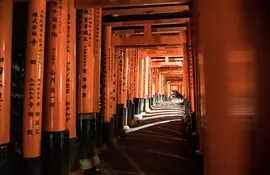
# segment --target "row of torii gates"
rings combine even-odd
[[[92,158],[93,163],[98,163],[96,144],[111,142],[115,136],[120,134],[122,130],[134,125],[134,121],[142,112],[149,111],[152,105],[164,100],[171,95],[172,90],[177,90],[184,95],[191,98],[194,111],[194,104],[192,82],[192,61],[191,46],[190,25],[187,31],[175,36],[152,36],[152,23],[144,24],[143,36],[134,37],[114,35],[111,27],[116,24],[102,23],[102,8],[90,8],[76,11],[74,7],[74,0],[53,0],[49,2],[45,0],[29,0],[28,5],[27,43],[25,69],[23,121],[23,136],[22,155],[26,162],[25,167],[34,165],[30,171],[36,172],[39,168],[38,163],[42,155],[45,174],[69,174],[69,160],[75,164],[71,169],[75,169],[77,163],[74,157],[76,149],[72,149],[76,144],[77,136],[80,143],[79,155],[81,160]],[[10,110],[11,76],[11,57],[12,41],[12,30],[13,0],[0,0],[0,41],[1,47],[0,54],[1,58],[0,117],[0,130],[1,168],[8,165],[8,150],[10,139]],[[135,47],[139,43],[148,43],[160,45],[167,42],[173,42],[178,45],[173,49],[153,50],[142,47]],[[150,58],[164,56],[166,61],[159,63]],[[69,157],[68,145],[72,150]],[[168,58],[176,55],[182,58]]]
[[[118,129],[132,123],[131,106],[134,106],[134,114],[138,114],[152,104],[168,95],[170,87],[163,80],[167,78],[173,79],[169,73],[163,73],[161,68],[156,69],[154,65],[157,64],[147,52],[147,47],[134,47],[146,43],[160,47],[167,43],[182,48],[183,66],[174,67],[174,72],[179,72],[177,86],[184,86],[179,89],[191,103],[191,111],[196,113],[196,117],[200,139],[200,147],[197,153],[204,153],[204,171],[206,175],[232,175],[265,174],[268,167],[269,151],[269,119],[268,114],[269,90],[269,32],[270,28],[266,17],[270,15],[267,2],[263,0],[254,1],[234,0],[193,0],[190,9],[192,16],[187,19],[165,19],[172,21],[184,21],[188,23],[187,32],[182,32],[172,36],[152,35],[150,28],[152,24],[163,20],[144,20],[143,36],[116,35],[112,31],[113,24],[121,25],[125,23],[136,25],[135,21],[112,23],[101,23],[101,7],[129,5],[141,5],[154,3],[150,0],[114,1],[75,0],[76,8],[85,10],[78,10],[76,23],[76,11],[71,0],[52,0],[46,5],[46,0],[28,0],[29,5],[26,59],[24,110],[23,117],[23,157],[32,169],[38,169],[39,156],[43,157],[45,169],[45,174],[68,174],[69,166],[67,145],[72,145],[77,135],[81,145],[80,160],[95,156],[95,143],[110,141]],[[0,63],[1,67],[0,92],[0,165],[6,165],[8,156],[7,152],[10,139],[10,80],[11,58],[12,37],[12,0],[0,0]],[[157,3],[184,2],[191,2],[184,0],[157,0]],[[123,120],[123,113],[127,113],[127,120]],[[96,127],[96,134],[91,130]],[[94,148],[88,150],[90,144]]]

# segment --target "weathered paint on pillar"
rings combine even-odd
[[[95,11],[95,19],[94,17],[95,23],[95,44],[95,66],[95,76],[94,74],[95,79],[95,83],[94,96],[95,100],[94,104],[95,108],[95,112],[97,112],[97,114],[100,110],[100,84],[101,66],[101,43],[102,17],[102,8],[96,8]]]
[[[44,120],[43,130],[49,132],[54,132],[63,131],[67,129],[66,120],[66,65],[67,32],[67,1],[54,0],[49,4],[48,9],[48,20],[46,38],[46,45],[45,74],[44,85],[45,83],[44,92],[45,90],[44,97]]]
[[[68,3],[67,32],[67,51],[66,72],[66,115],[67,127],[69,131],[70,135],[69,134],[70,138],[75,138],[76,136],[76,49],[76,10],[74,7],[74,0],[69,0]]]
[[[11,72],[11,63],[12,41],[12,30],[13,8],[13,1],[11,0],[2,0],[0,3],[0,23],[1,27],[0,32],[0,86],[0,140],[0,145],[9,143],[10,139],[10,106]]]
[[[94,74],[95,61],[94,46],[94,9],[93,8],[89,9],[85,9],[78,12],[79,17],[78,26],[79,24],[77,43],[78,70],[77,71],[78,78],[77,93],[77,114],[84,114],[95,113],[94,104],[94,90],[95,84],[94,86],[95,81]]]
[[[28,5],[28,17],[27,40],[25,71],[24,101],[23,128],[23,158],[35,158],[41,156],[41,138],[42,122],[43,88],[44,60],[44,51],[46,12],[46,0],[37,1],[31,0]]]
[[[103,40],[104,38],[103,59],[102,71],[103,75],[102,74],[103,81],[102,85],[103,83],[102,95],[103,93],[102,102],[102,107],[104,119],[105,122],[110,122],[110,117],[111,119],[110,112],[110,85],[110,74],[111,56],[111,45],[112,27],[110,26],[104,26],[104,35]]]

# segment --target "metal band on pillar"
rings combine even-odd
[[[48,20],[46,38],[46,54],[45,65],[44,94],[44,120],[42,138],[42,155],[44,163],[44,173],[46,174],[69,175],[69,131],[67,130],[66,115],[66,61],[67,51],[66,53],[67,45],[67,0],[52,0],[48,5],[48,12],[47,16]]]

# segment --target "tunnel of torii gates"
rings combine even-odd
[[[89,160],[94,164],[98,164],[97,145],[104,143],[113,142],[117,136],[130,127],[139,119],[141,114],[151,109],[155,104],[165,100],[170,96],[171,90],[176,90],[183,94],[190,103],[190,111],[196,114],[198,130],[200,141],[198,153],[207,152],[205,171],[207,175],[228,174],[246,175],[247,161],[244,156],[247,146],[242,130],[246,129],[240,123],[247,124],[253,114],[230,113],[232,107],[228,104],[240,105],[227,96],[250,97],[257,93],[262,105],[263,97],[267,92],[262,89],[255,91],[255,75],[249,70],[254,70],[254,53],[248,52],[252,46],[247,44],[247,40],[240,31],[246,31],[241,19],[243,18],[238,12],[241,0],[231,1],[225,1],[205,0],[209,3],[202,3],[202,0],[179,7],[178,11],[188,11],[190,15],[168,19],[159,19],[113,22],[102,21],[102,17],[107,11],[101,8],[115,6],[155,4],[149,0],[119,1],[101,1],[79,0],[68,0],[28,0],[28,15],[25,64],[24,97],[22,120],[22,154],[25,164],[22,166],[38,173],[41,163],[46,174],[67,174],[81,163],[82,168],[85,161]],[[11,49],[17,44],[12,42],[13,16],[13,0],[0,0],[0,127],[0,169],[5,169],[9,164],[10,129],[11,63],[12,53]],[[154,26],[164,24],[185,24],[180,27],[160,28]],[[128,15],[137,9],[120,9],[116,13]],[[120,27],[128,26],[144,26],[133,30],[116,30]],[[261,77],[257,81],[259,86],[266,74],[260,69],[256,69]],[[173,1],[165,0],[157,2],[168,3],[173,2],[182,3],[188,1],[178,0]],[[252,109],[249,104],[240,102],[241,105]],[[251,33],[252,37],[264,32],[256,32]],[[207,111],[207,128],[205,124],[205,111]],[[262,62],[256,62],[259,66],[267,65]],[[237,159],[229,159],[233,155],[238,155]],[[226,144],[235,142],[237,147]],[[232,115],[238,120],[230,120]],[[15,0],[15,4],[24,0]],[[230,13],[226,12],[231,9]]]

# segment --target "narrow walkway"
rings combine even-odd
[[[191,168],[191,158],[188,146],[183,134],[184,130],[182,116],[184,112],[184,107],[180,105],[180,101],[174,101],[170,102],[165,102],[156,106],[154,109],[144,116],[143,120],[140,121],[139,126],[130,130],[125,139],[118,141],[116,145],[109,147],[107,152],[100,155],[101,163],[99,169],[100,174],[136,175],[183,175],[190,174],[189,172]]]

